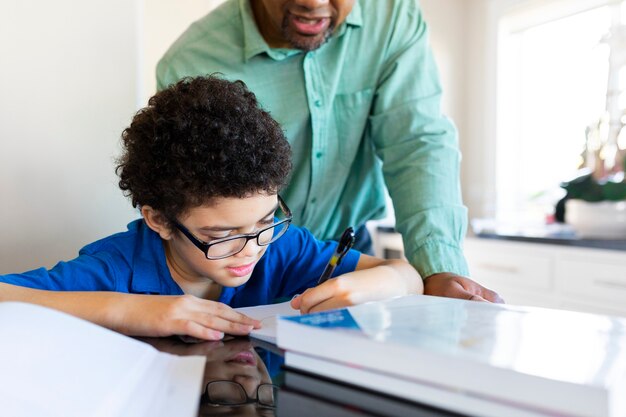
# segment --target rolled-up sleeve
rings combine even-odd
[[[398,16],[396,29],[389,39],[390,48],[378,85],[371,116],[369,134],[383,163],[384,178],[394,205],[397,229],[403,236],[406,257],[423,277],[442,272],[450,272],[462,275],[468,275],[468,268],[461,248],[467,225],[467,211],[462,202],[459,177],[460,161],[456,128],[450,120],[441,113],[440,105],[442,93],[437,69],[428,42],[428,30],[418,7],[413,5],[410,12]]]

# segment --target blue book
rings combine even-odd
[[[559,310],[502,305],[428,296],[408,296],[381,302],[368,303],[344,309],[278,319],[277,338],[278,346],[286,351],[286,365],[361,387],[459,412],[477,416],[494,417],[566,416],[577,417],[626,417],[626,320],[622,318]]]

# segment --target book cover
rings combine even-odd
[[[370,303],[339,310],[279,319],[277,333],[279,347],[286,350],[286,365],[297,367],[302,358],[310,358],[318,372],[365,387],[365,375],[384,376],[389,384],[396,381],[404,387],[403,396],[411,397],[410,385],[418,389],[429,386],[441,393],[461,393],[468,399],[475,398],[484,403],[498,404],[532,414],[586,417],[626,417],[626,319],[568,311],[500,305],[428,296],[409,296],[382,302]],[[474,415],[495,416],[494,412],[483,407],[474,411]],[[343,372],[349,368],[364,372]]]

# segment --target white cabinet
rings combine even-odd
[[[626,252],[622,251],[574,247],[537,243],[519,242],[471,237],[465,240],[465,253],[473,279],[501,294],[507,303],[567,309],[608,314],[626,315]]]
[[[513,304],[563,309],[626,316],[626,251],[577,247],[540,243],[523,242],[499,239],[467,237],[464,244],[464,251],[469,265],[471,278],[483,285],[498,292],[508,304]],[[403,248],[401,236],[397,233],[384,229],[380,229],[373,232],[375,253],[382,257],[390,253],[395,255],[402,252]]]

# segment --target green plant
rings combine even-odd
[[[626,182],[616,182],[612,181],[598,182],[591,174],[587,174],[578,177],[568,182],[561,183],[561,187],[565,189],[567,193],[565,199],[579,199],[590,202],[607,201],[617,201],[626,199]]]
[[[565,222],[565,204],[568,199],[578,199],[590,202],[611,201],[615,201],[626,200],[626,182],[621,182],[609,181],[599,182],[590,173],[580,176],[570,181],[561,183],[561,187],[566,190],[566,195],[562,199],[558,201],[555,207],[555,220],[562,223]]]

